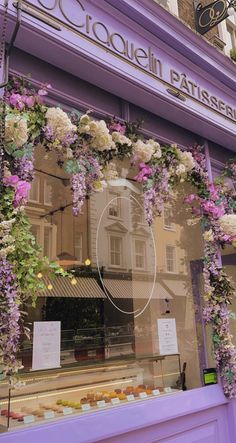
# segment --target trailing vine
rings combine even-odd
[[[214,353],[218,370],[223,380],[225,394],[229,397],[236,397],[236,351],[230,334],[228,306],[231,302],[234,292],[231,282],[220,265],[219,254],[220,248],[236,244],[236,202],[234,186],[228,187],[224,181],[224,176],[230,177],[232,183],[236,185],[236,166],[234,161],[229,162],[221,180],[211,183],[206,170],[204,154],[199,146],[195,146],[185,152],[176,145],[162,146],[154,139],[145,140],[139,133],[139,124],[121,122],[115,119],[108,122],[93,119],[89,113],[83,115],[76,113],[67,114],[60,107],[48,107],[44,101],[44,97],[50,90],[50,85],[44,85],[36,92],[26,80],[12,77],[5,93],[6,116],[5,120],[4,167],[4,175],[0,185],[1,198],[0,209],[0,301],[1,305],[0,322],[0,364],[4,373],[15,374],[19,367],[16,356],[19,344],[20,332],[21,310],[23,302],[30,296],[34,304],[39,292],[45,289],[42,276],[62,275],[71,278],[73,277],[46,258],[42,258],[40,249],[30,231],[30,225],[25,212],[29,191],[34,175],[34,153],[38,146],[43,146],[47,152],[56,154],[58,163],[70,176],[73,201],[73,211],[75,215],[80,214],[87,195],[102,191],[110,180],[115,180],[120,176],[121,170],[119,163],[123,160],[129,161],[131,170],[135,171],[135,180],[142,185],[146,220],[150,226],[155,217],[161,214],[165,203],[173,201],[176,197],[176,189],[179,183],[187,182],[194,186],[195,192],[185,197],[185,204],[190,206],[197,223],[201,223],[205,243],[204,260],[205,307],[204,312],[205,321],[212,325]]]

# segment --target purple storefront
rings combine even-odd
[[[52,258],[60,256],[62,265],[74,260],[77,265],[89,257],[103,269],[105,285],[112,296],[112,309],[102,290],[96,271],[88,278],[80,277],[81,294],[69,294],[59,288],[39,298],[39,306],[34,313],[29,310],[32,321],[61,320],[60,316],[52,317],[60,309],[57,300],[80,297],[82,301],[78,309],[87,311],[86,297],[92,302],[97,317],[79,327],[72,321],[64,324],[61,369],[24,374],[32,383],[12,399],[12,405],[48,400],[43,397],[66,400],[79,391],[91,395],[105,387],[122,395],[123,389],[135,382],[153,393],[148,400],[146,394],[126,401],[114,395],[112,405],[104,407],[103,400],[96,399],[100,405],[93,407],[86,402],[83,409],[76,412],[76,403],[65,401],[63,417],[56,417],[56,410],[35,420],[31,419],[17,429],[10,425],[9,431],[0,435],[0,443],[25,443],[47,441],[78,443],[154,442],[173,443],[236,443],[236,401],[225,398],[220,383],[210,386],[203,386],[202,378],[203,368],[215,367],[211,356],[210,331],[204,329],[201,313],[201,238],[194,243],[182,214],[175,217],[167,207],[162,221],[154,227],[160,235],[152,237],[139,213],[135,228],[129,228],[129,222],[125,217],[125,206],[128,200],[127,185],[107,191],[107,200],[89,201],[78,226],[73,222],[73,245],[65,228],[70,221],[66,206],[69,202],[58,187],[57,204],[51,203],[55,196],[53,180],[58,180],[57,171],[47,169],[44,159],[37,159],[37,180],[32,193],[28,213],[36,238],[45,246],[45,254]],[[196,143],[204,145],[210,178],[218,175],[227,160],[234,156],[236,129],[236,69],[234,63],[160,6],[149,0],[23,0],[20,26],[10,60],[11,73],[25,76],[30,73],[30,80],[36,87],[45,82],[52,84],[48,100],[55,107],[59,102],[65,110],[75,109],[84,112],[90,108],[96,118],[115,117],[128,121],[143,120],[142,130],[144,137],[155,137],[160,143],[175,144],[185,148]],[[158,360],[157,319],[174,319],[177,327],[178,350]],[[147,280],[139,278],[139,295],[134,301],[129,293],[127,276],[131,268],[138,274],[152,273],[157,261],[157,271],[152,303],[148,305],[146,291],[142,289]],[[8,10],[7,41],[11,36],[17,19],[16,2],[10,0]],[[226,251],[222,259],[232,278],[236,280],[234,252]],[[186,361],[186,392],[181,391],[179,372]],[[23,365],[30,371],[31,356],[26,343],[23,353]],[[129,265],[125,239],[129,238],[133,249],[132,266]],[[129,312],[143,311],[143,316],[124,317]],[[99,218],[100,206],[107,209],[107,218]],[[236,335],[235,319],[232,319],[232,333]],[[66,177],[62,177],[60,186],[66,188]],[[93,328],[101,331],[99,336],[94,336]],[[5,404],[1,394],[0,409]],[[1,15],[4,1],[0,0]],[[120,295],[119,288],[124,291],[126,295]]]

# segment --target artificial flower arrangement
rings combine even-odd
[[[193,185],[196,192],[185,197],[185,204],[191,207],[193,214],[202,226],[205,244],[203,267],[206,306],[204,310],[204,319],[212,325],[214,353],[218,369],[223,381],[225,394],[230,398],[236,396],[236,350],[232,343],[229,326],[230,315],[228,308],[235,291],[220,264],[218,251],[227,244],[236,245],[236,201],[234,189],[226,186],[222,180],[212,184],[207,174],[204,155],[200,147],[196,146],[184,152],[176,145],[162,146],[154,139],[145,140],[139,133],[139,125],[121,122],[115,119],[109,122],[94,120],[89,113],[82,115],[76,113],[68,114],[58,107],[48,107],[43,101],[51,85],[46,85],[36,92],[25,80],[12,77],[3,97],[6,108],[4,145],[1,154],[0,250],[0,364],[2,371],[14,376],[20,367],[16,358],[22,327],[22,305],[30,294],[34,303],[38,292],[44,289],[44,284],[41,278],[44,274],[72,277],[46,258],[41,258],[40,251],[30,230],[30,225],[24,210],[34,175],[34,152],[38,145],[43,145],[46,150],[56,152],[58,164],[70,175],[73,203],[73,211],[75,215],[80,214],[87,195],[102,191],[107,185],[107,180],[116,180],[119,174],[115,160],[130,160],[130,168],[134,167],[139,171],[134,179],[142,185],[146,220],[150,226],[155,217],[161,214],[165,203],[172,200],[177,185],[185,181]],[[232,161],[227,166],[224,173],[236,184],[236,164]]]

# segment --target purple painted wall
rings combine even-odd
[[[106,443],[155,443],[160,441],[164,443],[235,443],[236,439],[235,426],[235,402],[228,402],[225,398],[219,385],[202,388],[156,399],[138,402],[130,405],[114,407],[95,413],[86,413],[82,416],[60,420],[55,423],[47,424],[43,426],[36,426],[16,432],[0,435],[0,443],[37,443],[53,441],[60,443],[93,443],[97,442]]]

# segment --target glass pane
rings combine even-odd
[[[35,175],[33,182],[32,182],[30,191],[29,196],[29,201],[31,202],[35,202],[39,203],[40,199],[40,177],[37,175]]]
[[[117,186],[115,194],[119,200],[119,218],[111,217],[109,209],[114,186],[106,188],[103,193],[95,193],[86,201],[81,215],[75,218],[72,213],[70,184],[68,178],[51,157],[45,163],[43,151],[39,151],[35,161],[37,169],[43,170],[45,175],[49,174],[53,197],[51,208],[41,205],[40,210],[30,202],[29,214],[32,219],[32,232],[43,247],[46,254],[53,256],[61,267],[74,271],[75,286],[69,279],[56,278],[50,282],[52,287],[39,294],[36,309],[26,306],[31,332],[31,340],[22,340],[20,357],[24,366],[26,389],[12,394],[12,411],[24,415],[34,415],[36,423],[45,420],[45,411],[51,410],[57,418],[64,407],[71,407],[74,414],[81,413],[83,403],[93,410],[100,410],[97,402],[102,401],[112,405],[112,399],[117,404],[131,401],[129,396],[141,401],[156,396],[174,393],[180,389],[189,389],[201,386],[201,371],[205,364],[204,338],[201,318],[199,265],[203,256],[200,226],[188,224],[191,216],[183,205],[183,197],[192,191],[184,186],[178,190],[177,200],[171,207],[171,221],[175,226],[175,230],[164,229],[163,217],[157,218],[152,228],[147,225],[143,210],[143,196],[139,186],[127,180],[124,186]],[[60,348],[60,362],[61,368],[32,372],[33,329],[35,322],[56,322],[60,322],[61,329]],[[0,393],[0,409],[7,400],[4,393]],[[20,422],[12,420],[12,426],[20,426]],[[185,377],[179,375],[184,366]],[[44,276],[46,287],[50,281]],[[1,385],[0,390],[7,387]]]

